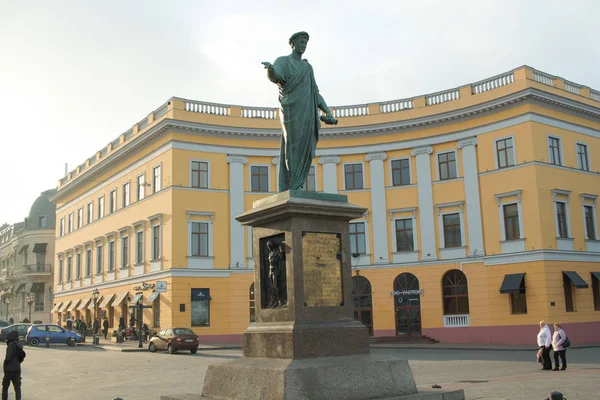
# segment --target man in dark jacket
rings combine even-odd
[[[79,328],[83,343],[84,342],[86,341],[87,328],[87,325],[83,319],[80,322]]]
[[[109,326],[108,320],[105,318],[103,322],[103,334],[105,339],[107,339],[107,335]]]
[[[2,382],[2,400],[8,400],[8,390],[12,381],[15,392],[15,396],[16,400],[21,400],[21,370],[20,361],[18,357],[18,352],[23,350],[22,346],[19,342],[19,336],[18,331],[14,330],[7,334],[7,347],[6,356],[3,364],[4,372],[4,376]]]
[[[93,334],[96,335],[98,334],[100,327],[100,325],[98,319],[94,319],[92,326],[93,330]]]

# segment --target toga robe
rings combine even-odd
[[[273,63],[273,68],[268,70],[268,78],[279,86],[280,116],[282,127],[282,132],[280,152],[279,185],[279,193],[288,190],[297,190],[303,188],[309,172],[318,140],[320,124],[318,105],[319,101],[319,92],[315,81],[312,67],[307,60],[298,61],[289,56],[281,56]]]

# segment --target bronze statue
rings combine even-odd
[[[287,302],[287,290],[285,272],[285,263],[281,263],[285,260],[285,252],[283,247],[283,243],[278,245],[273,240],[269,240],[266,245],[267,250],[268,272],[268,281],[269,283],[267,293],[268,296],[267,305],[272,308],[284,306]]]
[[[274,64],[267,62],[262,63],[268,72],[268,78],[279,87],[280,116],[282,124],[282,135],[280,149],[279,192],[301,189],[306,181],[315,153],[316,146],[319,138],[320,120],[327,124],[337,124],[337,120],[333,116],[325,101],[319,93],[312,67],[306,59],[302,59],[302,55],[305,51],[309,38],[308,32],[297,32],[290,37],[289,42],[293,50],[291,54],[277,58]],[[319,116],[319,110],[324,112],[325,116]]]

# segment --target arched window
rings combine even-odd
[[[468,289],[467,279],[464,273],[458,270],[450,270],[445,273],[442,279],[443,299],[444,315],[461,314],[469,314]]]
[[[352,278],[353,284],[353,294],[354,314],[354,318],[362,323],[368,328],[370,337],[373,335],[372,316],[372,295],[371,284],[365,277],[359,276],[355,276]]]
[[[256,318],[255,315],[255,299],[254,288],[254,284],[253,282],[250,286],[249,291],[249,307],[250,323],[254,323]]]

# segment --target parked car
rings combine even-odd
[[[148,348],[150,352],[155,352],[158,350],[166,350],[168,353],[173,354],[179,350],[188,350],[193,354],[197,353],[199,342],[198,336],[189,328],[168,328],[160,331],[153,337],[150,340]]]
[[[16,324],[0,328],[0,341],[6,341],[7,334],[13,330],[17,330],[18,331],[20,340],[24,340],[25,337],[29,328],[33,324],[23,323],[18,323],[20,324]]]
[[[10,323],[4,320],[0,320],[0,327],[6,327],[11,325]]]
[[[37,346],[40,342],[45,343],[45,338],[48,337],[50,343],[63,343],[74,346],[82,340],[80,335],[74,332],[69,331],[57,325],[49,324],[42,324],[38,325],[32,325],[28,330],[25,338],[26,342],[32,346]]]

